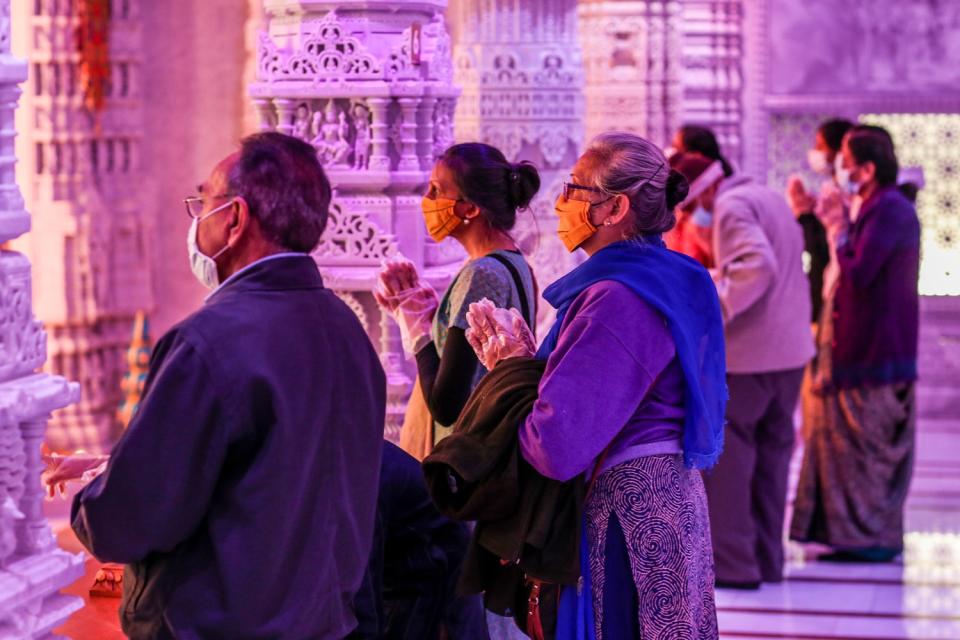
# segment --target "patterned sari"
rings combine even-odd
[[[916,428],[915,383],[905,383],[837,389],[831,385],[831,346],[833,342],[833,293],[825,298],[817,335],[818,355],[807,368],[802,391],[804,454],[790,534],[792,539],[802,542],[819,542],[840,550],[861,551],[879,549],[894,551],[903,548],[904,508],[913,468]]]

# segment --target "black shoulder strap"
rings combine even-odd
[[[506,267],[512,278],[517,289],[521,305],[521,311],[528,324],[532,331],[537,321],[531,315],[529,303],[527,299],[527,294],[520,275],[518,271],[511,261],[505,257],[496,253],[491,253],[487,256],[495,259]]]

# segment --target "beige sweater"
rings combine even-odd
[[[809,283],[802,267],[803,238],[801,230],[782,195],[743,176],[733,175],[721,183],[714,209],[713,248],[716,267],[712,272],[722,306],[727,350],[728,373],[758,373],[799,368],[806,364],[815,352],[809,323],[810,311]]]

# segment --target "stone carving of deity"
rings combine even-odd
[[[322,163],[326,166],[344,164],[351,149],[347,140],[349,129],[345,113],[337,109],[332,98],[322,114],[318,112],[314,114],[314,129],[317,133],[312,142]]]
[[[293,127],[293,136],[309,142],[311,138],[311,116],[309,106],[304,103],[298,106],[296,112]]]
[[[353,106],[352,113],[352,117],[355,130],[354,151],[354,169],[367,169],[371,143],[371,135],[369,117],[369,109],[363,104],[358,103]]]

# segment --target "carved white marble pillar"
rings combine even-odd
[[[83,574],[83,557],[59,550],[42,512],[40,447],[50,412],[77,401],[80,389],[59,376],[34,373],[46,360],[46,340],[41,325],[35,320],[31,305],[31,264],[23,254],[0,249],[0,638],[32,639],[50,637],[50,631],[83,605],[80,598],[64,596],[58,592]],[[11,14],[9,0],[0,0],[0,246],[28,231],[31,222],[14,176],[14,112],[20,92],[18,85],[27,79],[27,65],[10,54]]]
[[[743,60],[744,52],[744,0],[682,0],[683,28],[683,100],[682,123],[708,126],[715,131],[725,156],[736,164],[742,164],[744,104]]]
[[[246,57],[243,74],[243,86],[244,96],[240,96],[245,99],[245,89],[247,85],[255,80],[257,71],[257,59],[256,54],[260,32],[263,30],[265,22],[263,7],[263,0],[247,0],[247,19],[244,29],[244,46]],[[265,128],[264,123],[273,121],[268,114],[261,109],[260,100],[246,101],[243,117],[243,134],[249,134]]]
[[[584,53],[587,140],[600,132],[612,130],[630,131],[661,145],[668,143],[679,124],[682,95],[681,7],[679,0],[581,0],[579,7],[580,42]]]
[[[512,161],[530,160],[541,170],[542,188],[531,206],[532,212],[520,212],[514,234],[532,264],[541,289],[574,266],[580,257],[568,254],[556,236],[555,200],[584,143],[583,75],[576,0],[490,0],[486,2],[463,2],[450,7],[458,39],[454,54],[455,80],[464,89],[456,112],[455,133],[458,142],[483,141],[499,148]],[[538,336],[544,336],[554,314],[547,304],[539,304]]]
[[[262,131],[272,130],[276,127],[277,121],[277,115],[272,101],[268,99],[256,99],[252,101],[257,114],[257,124],[255,128]]]
[[[139,148],[144,129],[140,73],[143,35],[138,0],[114,1],[109,26],[109,82],[104,90],[104,109],[94,117],[85,104],[75,34],[79,23],[77,2],[13,0],[19,25],[13,42],[32,65],[20,115],[17,174],[25,191],[27,207],[34,212],[33,232],[16,245],[31,256],[35,272],[34,306],[49,333],[47,370],[82,382],[82,401],[55,413],[46,438],[52,447],[65,450],[83,448],[94,452],[109,448],[119,432],[115,417],[129,334],[136,312],[153,310],[152,288],[154,221],[146,216],[144,203],[155,200],[152,183],[141,171]]]
[[[389,379],[386,437],[397,439],[411,383],[412,364],[404,360],[395,324],[381,314],[371,295],[382,260],[401,250],[438,289],[446,286],[463,256],[447,244],[438,246],[427,238],[419,205],[435,156],[452,137],[452,109],[459,92],[453,87],[450,46],[443,15],[447,0],[404,0],[389,4],[309,1],[265,0],[266,30],[259,38],[256,79],[248,88],[261,114],[276,109],[277,121],[268,127],[303,137],[314,145],[335,190],[329,222],[315,257],[329,288],[336,290],[360,318],[380,352]]]

